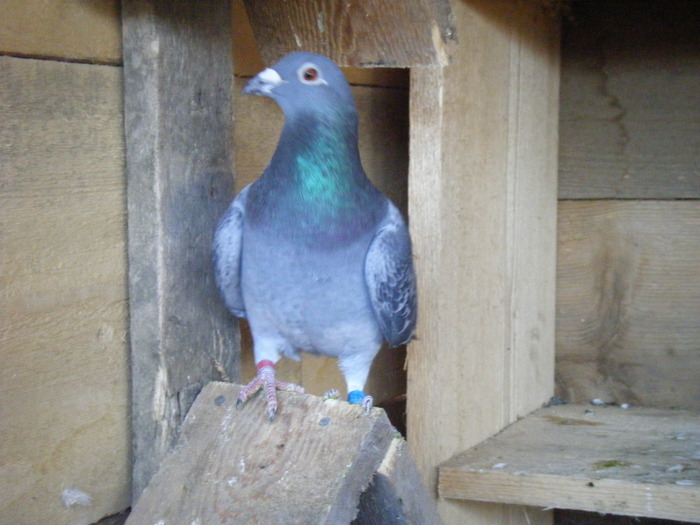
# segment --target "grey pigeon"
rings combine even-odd
[[[294,52],[247,82],[242,92],[274,98],[284,112],[285,121],[276,150],[261,177],[240,192],[221,219],[214,235],[214,262],[217,283],[226,305],[234,315],[248,319],[253,338],[257,376],[239,393],[238,407],[263,387],[266,391],[268,415],[273,420],[277,409],[276,389],[304,392],[300,386],[275,380],[275,364],[283,355],[298,361],[300,350],[337,358],[348,386],[348,402],[362,404],[368,412],[373,399],[362,392],[372,363],[384,340],[393,348],[411,340],[416,324],[416,289],[409,234],[398,209],[370,183],[361,164],[358,145],[358,116],[351,90],[340,69],[328,58],[312,53]]]

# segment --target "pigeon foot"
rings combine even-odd
[[[262,360],[257,364],[258,374],[251,382],[240,391],[235,407],[240,408],[243,404],[260,390],[264,389],[267,401],[267,412],[270,422],[274,421],[278,405],[276,391],[279,390],[301,393],[305,392],[301,386],[289,382],[279,381],[276,379],[274,363],[268,360]]]
[[[331,389],[324,393],[323,397],[321,398],[325,401],[329,400],[334,399],[336,400],[340,398],[340,394],[339,390],[335,389]]]

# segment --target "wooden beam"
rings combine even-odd
[[[200,394],[187,417],[177,447],[167,457],[136,505],[127,523],[131,525],[151,525],[155,523],[229,523],[244,524],[277,523],[305,525],[350,523],[357,516],[356,524],[378,523],[375,512],[386,510],[360,505],[360,496],[366,489],[370,495],[365,500],[392,501],[393,522],[420,525],[428,523],[438,525],[434,505],[428,496],[403,440],[392,427],[383,411],[376,408],[367,416],[361,407],[341,401],[324,401],[319,397],[279,392],[282,409],[273,423],[268,421],[264,407],[264,396],[259,395],[237,411],[236,402],[240,386],[223,383],[210,383]]]
[[[506,425],[538,407],[553,394],[554,351],[558,78],[558,23],[535,2],[481,1],[452,3],[459,43],[450,65],[443,68],[414,68],[411,79],[409,217],[416,259],[420,307],[417,340],[408,346],[408,443],[429,486],[436,486],[437,464],[502,430]],[[445,523],[547,523],[552,514],[496,506],[439,501],[439,507]]]
[[[228,0],[205,2],[171,2],[167,0],[125,0],[123,4],[125,112],[127,151],[129,249],[129,280],[132,358],[134,495],[138,495],[156,470],[168,448],[174,443],[181,423],[197,393],[210,379],[237,378],[239,374],[238,326],[224,308],[212,280],[210,244],[215,223],[233,197],[230,4]]]
[[[447,46],[453,39],[449,1],[445,0],[405,0],[398,2],[391,0],[294,0],[283,2],[270,2],[263,0],[244,0],[263,59],[268,64],[272,64],[289,52],[301,50],[315,52],[328,56],[342,66],[383,67],[404,67],[434,65],[446,65],[449,60]]]
[[[497,436],[446,462],[440,468],[440,495],[444,497],[592,511],[596,512],[697,522],[700,517],[700,472],[696,467],[700,434],[700,413],[680,410],[665,410],[633,407],[626,410],[618,406],[596,407],[589,405],[570,405],[542,409],[514,424]]]

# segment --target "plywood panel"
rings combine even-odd
[[[575,2],[572,20],[565,26],[562,48],[560,183],[560,197],[568,199],[590,198],[700,198],[700,40],[700,4],[694,1],[643,2],[625,0],[612,2]]]
[[[700,372],[697,365],[700,355],[700,278],[700,201],[587,201],[579,202],[565,201],[560,203],[557,285],[557,382],[559,394],[573,401],[586,401],[601,397],[604,401],[659,407],[700,408]]]
[[[121,31],[118,0],[3,0],[0,4],[0,53],[5,54],[12,54],[24,56],[45,57],[101,63],[116,64],[121,61]]]
[[[407,205],[408,139],[408,94],[406,90],[363,87],[353,87],[360,119],[360,148],[364,167],[372,181],[405,213]],[[235,119],[234,136],[237,181],[236,185],[239,190],[257,179],[269,161],[276,146],[283,120],[282,112],[271,99],[252,96],[234,96]],[[311,393],[321,395],[330,388],[338,388],[345,395],[345,383],[334,359],[304,355],[301,365],[285,359],[278,365],[279,376],[289,381],[299,382]],[[405,375],[403,368],[405,353],[403,349],[384,349],[375,361],[368,382],[367,389],[378,403],[395,397],[405,392]],[[242,354],[244,379],[251,379],[255,373],[252,352],[252,343],[243,324]],[[236,79],[234,89],[238,94],[245,83],[245,79]]]
[[[556,225],[556,167],[558,84],[558,25],[536,3],[496,1],[453,2],[459,46],[449,67],[413,69],[411,79],[411,159],[409,193],[410,224],[415,248],[420,307],[417,339],[408,348],[408,443],[429,485],[436,487],[437,464],[500,431],[504,426],[542,404],[553,392],[555,231]],[[441,500],[438,505],[445,523],[547,523],[551,513],[531,513],[527,509]]]
[[[129,427],[127,331],[125,185],[124,181],[121,74],[118,68],[0,57],[0,294],[0,495],[0,523],[87,524],[129,506]],[[91,506],[65,508],[61,503],[62,490],[75,488],[91,496]]]

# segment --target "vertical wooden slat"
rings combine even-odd
[[[481,1],[452,2],[459,44],[454,51],[451,64],[444,68],[419,68],[412,70],[409,214],[418,271],[420,308],[418,338],[409,348],[408,393],[408,441],[428,485],[436,486],[437,464],[492,435],[546,401],[553,391],[557,120],[558,102],[558,23],[535,2]],[[552,514],[524,508],[440,500],[439,507],[445,523],[548,523]]]
[[[123,5],[125,120],[127,150],[130,318],[131,322],[133,415],[133,495],[138,496],[158,466],[164,454],[176,438],[181,423],[195,396],[206,382],[226,376],[235,380],[239,373],[239,346],[237,326],[224,308],[215,289],[211,267],[210,246],[214,224],[233,196],[230,1],[193,2],[160,0],[124,0]]]

